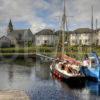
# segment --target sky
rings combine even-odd
[[[49,28],[55,30],[56,30],[60,29],[61,23],[61,19],[63,12],[63,6],[64,0],[0,0],[0,36],[6,34],[7,27],[10,19],[11,19],[14,26],[14,29],[26,29],[30,28],[34,34],[39,31],[46,28],[46,29]],[[98,27],[99,29],[100,9],[100,0],[66,0],[66,14],[67,16],[71,16],[73,17],[68,17],[68,26],[69,30],[74,30],[78,28],[86,28],[86,27],[90,28],[91,26],[91,6],[95,7],[94,8],[94,29],[95,27],[95,20],[98,19]]]

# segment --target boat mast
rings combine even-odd
[[[96,19],[96,32],[97,34],[98,24],[98,19]]]
[[[93,20],[94,22],[94,18],[93,14],[94,16],[93,10],[93,6],[91,6],[92,13],[91,22],[91,28],[93,31],[94,25]]]
[[[94,27],[94,11],[93,13],[94,9],[92,5],[91,7],[92,14],[91,19],[91,28],[92,30],[90,38],[90,52],[92,52],[92,48],[93,40],[93,35],[94,29],[93,31]]]
[[[65,7],[66,3],[65,0],[64,1],[64,6],[62,19],[62,49],[61,53],[63,56],[64,52],[64,44],[65,40],[64,37],[65,39],[65,34],[66,22],[66,5]]]

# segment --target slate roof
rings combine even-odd
[[[26,40],[29,36],[30,38],[34,37],[34,36],[31,31],[30,29],[21,29],[19,30],[14,30],[11,32],[7,34],[7,36],[11,36],[17,38],[19,36],[17,35],[22,35],[23,38],[24,36],[24,40],[26,37]]]
[[[55,35],[53,30],[49,29],[44,29],[35,34],[36,35]]]
[[[11,41],[8,37],[4,36],[2,36],[1,38],[0,36],[0,40]]]
[[[9,35],[13,34],[11,35],[20,34],[24,34],[25,32],[29,32],[31,35],[32,33],[30,29],[22,29],[18,30],[14,30],[11,32],[7,34]]]
[[[62,30],[59,30],[55,32],[56,35],[60,35],[62,32]],[[65,34],[70,34],[74,33],[74,31],[65,31]]]
[[[76,33],[92,33],[94,30],[87,28],[79,28],[73,31]]]

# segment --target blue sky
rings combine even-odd
[[[11,18],[15,29],[22,29],[29,28],[32,30],[33,34],[45,28],[49,28],[57,30],[58,29],[60,29],[61,19],[61,18],[63,11],[63,1],[65,0],[0,0],[0,35],[4,35],[6,32],[8,23]],[[68,18],[68,22],[69,30],[74,30],[78,28],[91,27],[91,7],[93,4],[94,8],[94,24],[97,17],[98,21],[98,27],[99,29],[100,10],[99,12],[100,6],[100,0],[66,0],[66,12],[67,16],[73,16],[72,18]]]

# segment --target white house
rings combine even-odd
[[[96,35],[94,36],[95,42],[96,45],[100,45],[100,30],[99,28],[96,32]]]
[[[54,32],[53,30],[49,29],[45,29],[43,30],[42,30],[39,32],[35,34],[35,44],[38,46],[47,44],[45,45],[55,45],[57,42],[57,36]]]
[[[79,29],[78,29],[74,31],[71,33],[70,34],[70,40],[69,38],[70,42],[70,45],[88,45],[95,44],[100,45],[99,41],[100,43],[100,37],[99,39],[100,35],[100,31],[99,30],[96,34],[96,31],[92,31],[91,29],[87,28],[81,28]]]
[[[65,37],[66,35],[65,39],[66,43],[69,39],[69,44],[72,45],[92,45],[90,44],[100,45],[100,30],[99,28],[96,32],[96,30],[92,30],[88,28],[79,28],[79,29],[72,31],[66,32],[65,35],[66,33]],[[62,36],[58,34],[61,34],[61,31],[57,31],[55,32],[49,29],[45,29],[35,34],[35,41],[36,45],[39,45],[37,46],[45,44],[52,45],[52,44],[55,45],[57,44],[60,37],[58,36]],[[69,33],[68,40],[66,38]]]

